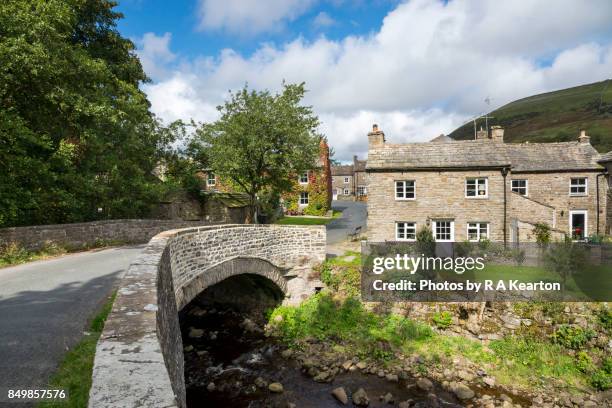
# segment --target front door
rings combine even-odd
[[[335,188],[333,191],[333,200],[337,200],[338,194],[337,190]]]
[[[586,239],[587,235],[587,211],[581,211],[570,211],[570,230],[571,236],[573,240],[582,240]]]

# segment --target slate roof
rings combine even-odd
[[[379,148],[371,149],[368,154],[367,170],[396,169],[429,169],[442,168],[447,169],[458,168],[498,168],[506,166],[510,166],[513,172],[575,170],[585,170],[590,169],[601,170],[602,166],[596,162],[602,157],[590,144],[577,142],[543,143],[523,143],[517,144],[500,142],[489,140],[473,140],[469,141],[456,141],[441,143],[434,143],[386,144]]]
[[[353,165],[341,165],[337,166],[332,166],[331,168],[331,172],[332,176],[336,176],[353,175]]]
[[[602,163],[612,162],[612,151],[611,151],[607,153],[602,155],[599,161],[597,162]]]

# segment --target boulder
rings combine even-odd
[[[202,329],[198,329],[190,326],[188,336],[191,338],[199,338],[203,336],[204,332],[204,330]]]
[[[425,378],[420,378],[416,383],[417,387],[422,390],[427,392],[433,389],[433,384],[429,379]]]
[[[475,395],[474,391],[473,391],[467,386],[463,384],[459,384],[455,387],[454,391],[455,395],[461,400],[467,400],[473,398]]]
[[[339,387],[332,390],[332,394],[338,401],[344,405],[348,404],[348,397],[344,388],[343,387]]]
[[[269,384],[268,388],[271,392],[276,393],[282,393],[284,390],[282,383],[274,382]]]
[[[365,407],[369,405],[369,399],[367,395],[367,394],[363,388],[359,388],[356,392],[352,394],[352,399],[354,404],[357,406]]]

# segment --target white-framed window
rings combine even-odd
[[[414,200],[416,197],[416,186],[414,180],[404,180],[400,181],[395,181],[395,200]]]
[[[570,210],[569,215],[569,219],[570,235],[573,240],[585,240],[588,236],[588,214],[586,210]]]
[[[465,186],[465,196],[468,198],[488,198],[488,178],[467,178]]]
[[[214,173],[210,172],[208,172],[207,177],[207,185],[210,186],[215,186],[216,184],[216,178]]]
[[[344,181],[345,185],[347,183],[349,183],[349,177],[344,177]]]
[[[489,223],[485,222],[474,222],[467,224],[467,236],[469,241],[476,242],[480,241],[484,239],[489,239],[490,235],[489,234]]]
[[[299,183],[302,184],[308,184],[308,172],[305,172],[301,174],[299,178]]]
[[[301,192],[300,195],[299,201],[299,205],[308,205],[309,201],[309,196],[308,192]]]
[[[514,192],[524,196],[528,196],[528,180],[524,179],[514,179],[512,180],[511,181],[511,188],[512,192]]]
[[[416,241],[416,223],[412,222],[396,222],[396,240],[411,241]]]
[[[587,195],[588,180],[585,176],[580,178],[570,178],[570,188],[569,192],[570,196],[582,196]]]
[[[437,220],[433,222],[433,232],[435,240],[439,242],[454,242],[454,221],[448,220]]]
[[[357,195],[360,196],[365,196],[367,194],[367,190],[365,186],[358,186],[357,189]]]
[[[349,195],[350,193],[348,188],[345,188],[344,191],[344,195]]]

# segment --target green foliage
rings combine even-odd
[[[543,259],[546,269],[557,273],[561,278],[564,289],[568,280],[576,271],[583,270],[588,265],[586,251],[582,245],[575,243],[566,238],[565,241],[549,245],[544,254]]]
[[[547,245],[551,240],[551,233],[550,226],[545,223],[536,223],[533,230],[536,240],[539,245]]]
[[[589,373],[593,371],[595,367],[592,359],[589,354],[583,351],[579,351],[576,355],[576,366],[578,370],[584,373]]]
[[[157,162],[168,152],[169,140],[149,110],[149,103],[138,85],[147,79],[135,52],[134,43],[120,36],[115,23],[122,15],[112,10],[117,3],[107,0],[12,0],[0,2],[0,175],[0,227],[85,221],[104,218],[125,218],[146,215],[157,196],[157,184],[151,173]]]
[[[586,329],[577,326],[561,325],[554,333],[552,336],[552,341],[565,347],[571,349],[578,350],[584,347],[588,341],[594,337],[595,333],[590,329]]]
[[[600,310],[597,312],[597,316],[600,324],[606,331],[608,331],[612,330],[612,312],[608,307],[604,306],[602,306]]]
[[[360,293],[361,276],[360,265],[360,254],[355,252],[348,252],[343,256],[329,259],[322,263],[318,268],[321,277],[321,281],[330,289],[335,293],[339,293],[348,297],[358,297]],[[347,257],[352,257],[352,260],[347,260]]]
[[[418,230],[416,234],[416,243],[417,252],[424,254],[424,256],[433,256],[435,253],[435,240],[431,228],[424,226]]]
[[[603,369],[599,369],[592,373],[590,377],[590,383],[595,389],[603,391],[607,390],[612,388],[612,373]]]
[[[196,132],[196,136],[191,143],[190,152],[204,152],[210,161],[210,167],[220,178],[230,180],[243,192],[250,196],[250,220],[255,221],[256,198],[261,191],[270,189],[280,194],[290,191],[295,181],[295,176],[315,167],[320,138],[316,131],[319,122],[311,107],[300,105],[306,91],[303,84],[284,84],[282,93],[273,95],[268,91],[252,91],[245,87],[239,91],[230,95],[230,99],[217,108],[222,116],[216,122],[201,125]]]
[[[432,321],[437,328],[441,329],[445,329],[451,326],[452,324],[452,315],[450,312],[446,311],[441,311],[443,312],[438,312],[434,313],[432,317]]]

